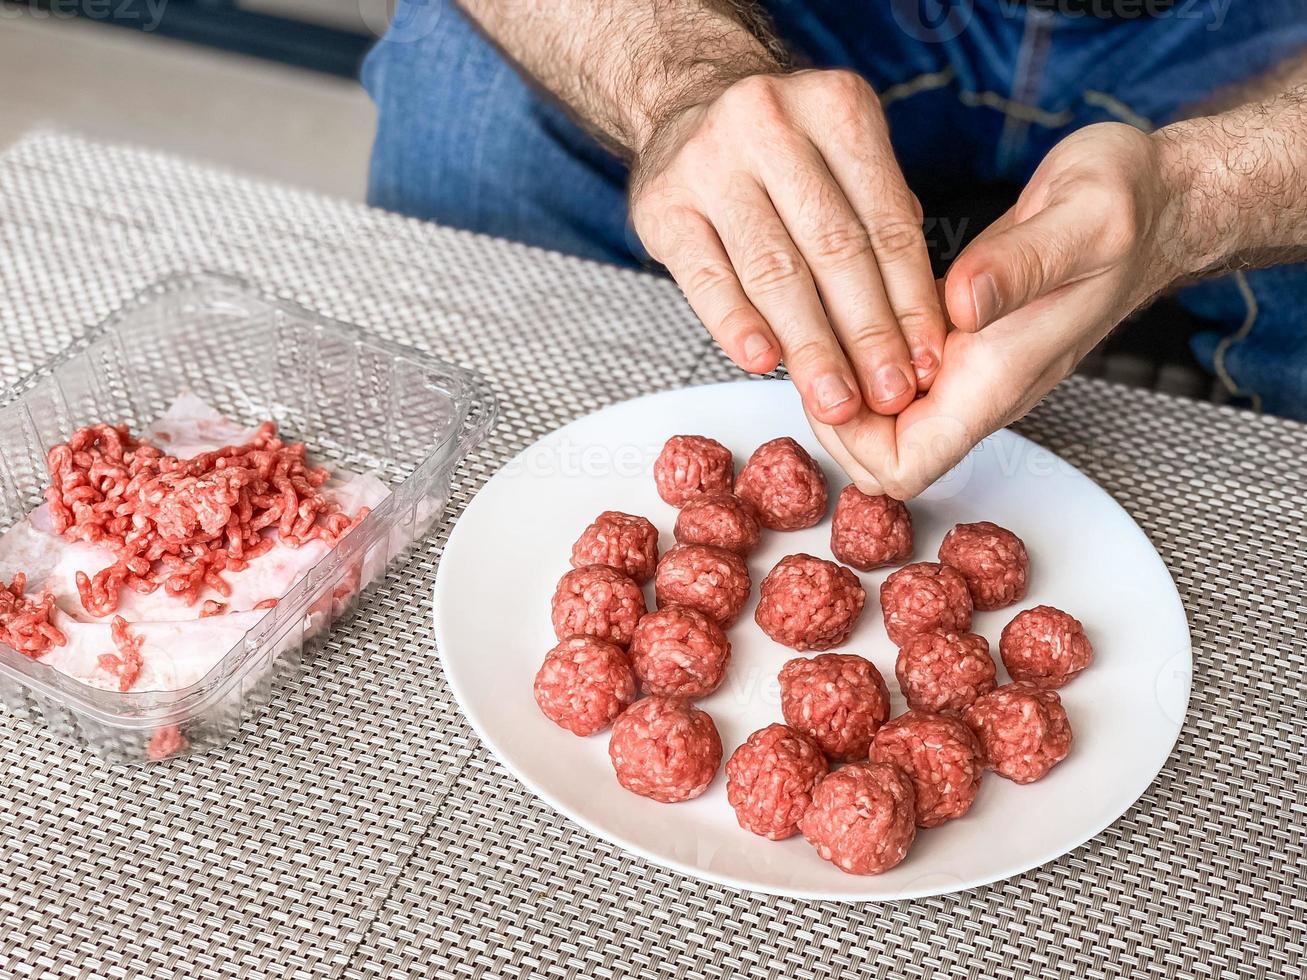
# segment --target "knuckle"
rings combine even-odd
[[[927,307],[910,307],[905,309],[895,311],[898,324],[903,333],[910,335],[919,335],[931,332],[942,328],[942,316],[938,311]]]
[[[813,244],[814,257],[824,262],[841,264],[864,257],[869,253],[872,247],[871,241],[865,229],[857,225],[844,225],[824,229],[816,234]]]
[[[726,263],[709,261],[697,264],[687,273],[682,284],[688,295],[699,295],[715,291],[731,282],[734,276],[733,271]]]
[[[797,253],[786,247],[773,247],[759,251],[747,260],[742,271],[746,284],[752,288],[764,291],[770,291],[787,287],[799,281],[803,274],[804,268],[801,260]]]
[[[876,220],[869,225],[871,242],[877,256],[890,261],[909,256],[916,251],[924,251],[926,246],[924,232],[919,224],[900,217],[889,217]]]
[[[827,351],[824,345],[815,339],[808,338],[787,346],[785,353],[786,366],[792,371],[796,370],[801,374],[811,371],[827,359]]]

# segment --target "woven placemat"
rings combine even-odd
[[[437,533],[365,598],[295,683],[225,751],[158,767],[115,770],[51,741],[42,729],[0,713],[0,747],[8,791],[0,802],[0,976],[347,977],[890,976],[1045,977],[1283,977],[1299,971],[1307,896],[1297,877],[1307,796],[1299,782],[1307,641],[1302,585],[1307,533],[1302,501],[1307,428],[1084,380],[1065,383],[1020,429],[1106,486],[1147,530],[1176,577],[1191,619],[1197,665],[1189,717],[1175,753],[1147,795],[1106,833],[1057,862],[1008,882],[945,898],[877,906],[846,906],[757,897],[695,882],[628,856],[552,814],[480,748],[449,695],[432,646],[428,596],[444,535]],[[502,401],[502,424],[456,479],[455,513],[498,465],[538,436],[601,405],[646,392],[735,376],[668,283],[373,212],[144,153],[49,134],[28,139],[0,160],[0,383],[13,381],[145,285],[169,273],[210,269],[235,274],[313,308],[482,371]]]

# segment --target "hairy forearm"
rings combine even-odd
[[[636,154],[663,118],[710,97],[741,77],[780,69],[784,56],[755,4],[746,0],[459,0],[461,6],[524,71],[564,102],[586,124],[617,150]]]
[[[1177,271],[1188,276],[1235,268],[1267,265],[1307,258],[1307,80],[1266,101],[1241,106],[1220,114],[1183,121],[1158,131],[1162,161],[1178,191],[1170,220],[1171,251],[1177,256]]]

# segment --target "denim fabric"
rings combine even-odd
[[[1078,17],[1027,8],[1014,0],[771,0],[767,5],[781,33],[800,59],[814,65],[851,67],[868,77],[884,100],[897,154],[914,189],[998,180],[1025,181],[1051,147],[1078,127],[1105,120],[1124,121],[1148,130],[1171,121],[1226,87],[1248,81],[1307,48],[1307,0],[1185,0],[1149,19]],[[523,79],[448,0],[402,0],[390,31],[370,54],[362,76],[380,111],[368,193],[372,204],[399,212],[622,265],[637,265],[647,260],[627,221],[624,165],[586,134],[559,106]],[[1220,327],[1195,339],[1195,352],[1227,385],[1277,413],[1307,419],[1307,265],[1289,265],[1216,279],[1180,292],[1180,302]]]

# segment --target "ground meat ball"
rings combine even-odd
[[[824,476],[813,458],[793,439],[786,437],[767,442],[755,450],[736,480],[735,493],[756,508],[761,526],[776,530],[795,530],[814,526],[824,517],[827,505],[827,490]]]
[[[981,744],[987,765],[1000,775],[1019,783],[1028,783],[1039,779],[1069,754],[1073,733],[1057,692],[1038,688],[1025,682],[1015,682],[1000,687],[976,700],[963,717],[976,734]]]
[[[863,571],[907,561],[911,556],[913,548],[913,533],[910,513],[902,502],[885,495],[868,496],[852,485],[845,487],[838,499],[832,522],[831,551],[839,561]]]
[[[908,638],[901,649],[896,662],[896,674],[900,688],[911,708],[932,712],[961,712],[971,705],[978,697],[995,689],[997,685],[995,664],[990,654],[987,640],[978,634],[949,632],[935,630]]]
[[[880,598],[886,630],[891,641],[900,647],[913,635],[938,629],[964,632],[970,630],[973,608],[965,580],[958,571],[946,565],[927,562],[909,564],[890,574],[881,587]]]
[[[1021,612],[1004,628],[1000,640],[1000,655],[1013,680],[1030,682],[1042,688],[1059,688],[1074,678],[1090,664],[1093,658],[1093,650],[1081,623],[1074,617],[1053,607],[1042,605]]]
[[[682,508],[675,523],[674,533],[678,543],[713,545],[746,557],[757,547],[760,539],[760,525],[752,506],[731,493],[719,492],[701,495],[690,501]]]
[[[795,658],[785,664],[779,674],[782,713],[787,723],[812,738],[833,761],[864,759],[873,736],[889,715],[888,689],[877,668],[863,657],[847,654],[822,654],[812,658]]]
[[[646,518],[613,511],[606,511],[587,527],[572,548],[571,564],[577,568],[593,565],[608,565],[629,576],[641,585],[652,579],[658,560],[658,531]]]
[[[637,692],[635,675],[624,652],[616,645],[590,637],[572,637],[561,642],[548,653],[534,683],[535,698],[543,713],[558,725],[581,736],[594,734],[604,729],[636,699]]]
[[[838,564],[804,554],[786,556],[772,569],[761,584],[755,620],[765,633],[775,641],[800,651],[829,649],[843,643],[853,630],[865,604],[865,591],[855,574]]]
[[[676,435],[668,440],[654,464],[654,478],[660,498],[674,507],[680,507],[704,493],[732,490],[734,475],[734,466],[731,451],[714,439],[693,435]]]
[[[645,693],[688,698],[703,697],[713,692],[724,678],[731,651],[730,643],[719,625],[703,612],[687,606],[670,605],[644,616],[636,627],[630,650],[634,669]]]
[[[654,586],[659,607],[676,604],[701,609],[726,629],[734,623],[747,600],[751,587],[747,566],[738,555],[717,547],[702,545],[677,545],[670,549],[658,564]]]
[[[957,569],[965,578],[976,610],[988,611],[1000,608],[1021,600],[1026,595],[1029,565],[1028,554],[1022,541],[1012,532],[990,522],[979,522],[971,524],[958,524],[945,536],[938,553],[940,561]]]
[[[828,772],[828,764],[821,750],[814,741],[793,728],[780,724],[772,724],[755,732],[735,750],[726,765],[728,799],[742,828],[772,840],[786,839],[797,833],[799,821],[810,804],[815,787]]]
[[[870,749],[870,761],[895,764],[911,777],[915,791],[916,825],[922,828],[934,827],[967,814],[977,796],[984,769],[983,753],[975,735],[967,725],[957,718],[914,710],[889,721],[877,732]]]
[[[721,762],[722,746],[716,726],[708,714],[684,699],[652,696],[641,699],[626,710],[614,724],[609,747],[609,754],[620,785],[632,792],[663,803],[686,801],[701,795],[712,781]]]
[[[846,766],[828,776],[817,786],[812,803],[800,821],[800,830],[819,855],[847,873],[865,875],[879,874],[891,869],[904,859],[916,835],[914,791],[910,778],[898,766],[876,762],[865,762]]]
[[[552,621],[556,636],[561,640],[573,636],[592,636],[624,647],[629,644],[637,623],[647,610],[642,589],[632,578],[608,566],[594,565],[573,570],[564,575],[558,584],[552,600]]]

